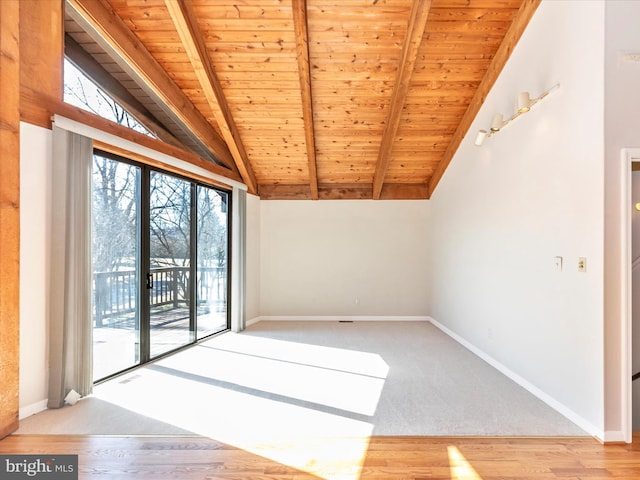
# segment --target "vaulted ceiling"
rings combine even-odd
[[[229,169],[247,184],[249,191],[265,199],[411,199],[430,197],[497,77],[537,7],[540,0],[67,0],[66,55],[129,107],[139,120],[166,142],[186,148]]]

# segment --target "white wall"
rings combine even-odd
[[[429,285],[432,317],[544,394],[545,399],[593,434],[603,437],[603,214],[604,86],[603,82],[604,16],[603,1],[543,1],[488,97],[475,122],[431,200],[430,249],[433,258]],[[518,92],[528,90],[534,97],[558,82],[561,88],[480,147],[472,145],[479,128],[488,128],[495,113],[512,114]],[[587,257],[587,273],[577,272],[578,257]],[[556,272],[554,258],[560,255],[564,260],[564,270]]]
[[[607,431],[618,431],[623,423],[625,398],[621,398],[621,383],[629,380],[621,378],[623,359],[620,354],[622,343],[626,341],[625,327],[621,322],[623,307],[620,296],[623,274],[620,261],[622,256],[621,241],[622,223],[620,203],[621,193],[620,181],[623,164],[620,151],[626,147],[640,147],[640,132],[638,128],[640,107],[640,63],[625,62],[621,56],[625,53],[640,53],[640,31],[637,26],[640,18],[640,3],[616,0],[606,0],[606,55],[605,59],[606,115],[605,183],[606,187],[605,210],[605,272],[606,364],[606,395],[605,411]],[[637,380],[634,385],[636,394],[640,394],[640,387]]]
[[[347,200],[343,201],[261,201],[260,278],[261,316],[330,316],[370,316],[374,317],[423,316],[428,315],[428,305],[424,294],[427,278],[427,239],[429,206],[427,201],[370,201]]]
[[[20,200],[21,204],[20,267],[20,376],[19,395],[20,417],[22,418],[46,408],[48,363],[48,292],[50,212],[49,208],[51,167],[51,148],[52,134],[50,130],[28,124],[22,123],[20,133],[21,141],[21,185]]]

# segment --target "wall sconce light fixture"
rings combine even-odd
[[[483,129],[479,130],[474,143],[476,146],[480,146],[484,143],[485,139],[490,137],[496,134],[522,114],[529,112],[532,107],[551,93],[560,87],[558,83],[536,98],[531,99],[528,92],[523,92],[518,95],[517,100],[517,110],[509,119],[505,120],[502,114],[498,114],[494,115],[490,129],[488,131]]]

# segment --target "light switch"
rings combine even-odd
[[[562,271],[563,263],[563,257],[561,256],[556,256],[554,262],[556,271],[560,272]]]

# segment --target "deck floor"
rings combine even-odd
[[[94,379],[97,380],[135,365],[139,363],[139,335],[135,319],[131,314],[119,318],[101,327],[94,327],[93,332],[94,358]],[[176,308],[166,308],[152,313],[150,324],[151,330],[151,345],[150,352],[151,359],[193,342],[194,338],[190,332],[189,311],[187,307],[181,306]],[[226,311],[217,311],[211,312],[199,308],[197,320],[198,330],[197,338],[203,338],[227,329],[227,322]]]

